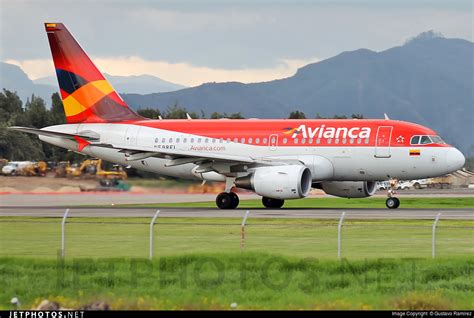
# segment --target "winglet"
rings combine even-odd
[[[390,120],[390,119],[386,113],[384,113],[384,119],[386,120]]]
[[[192,120],[192,117],[188,114],[190,113],[186,113],[186,116],[188,120]]]
[[[159,120],[163,120],[162,116],[160,114],[158,117]]]

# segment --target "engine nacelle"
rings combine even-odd
[[[286,165],[282,166],[277,166],[259,167],[255,169],[253,173],[245,177],[236,179],[235,183],[236,187],[252,190],[259,195],[270,198],[277,199],[294,199],[306,197],[308,195],[311,188],[311,181],[312,179],[310,170],[306,166],[300,165]]]
[[[362,198],[372,196],[376,191],[376,181],[335,181],[333,182],[324,182],[320,183],[317,187],[323,190],[327,194],[336,196],[340,197],[351,198]]]

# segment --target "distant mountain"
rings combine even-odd
[[[25,72],[18,66],[2,62],[0,62],[0,89],[5,88],[17,92],[20,97],[24,102],[33,94],[44,99],[49,106],[52,94],[58,91],[58,86],[56,77],[52,76],[34,80],[30,80]],[[158,92],[167,92],[185,88],[185,86],[165,81],[157,77],[149,75],[131,76],[114,76],[106,74],[105,75],[115,89],[120,93],[133,93],[144,94]]]
[[[128,94],[122,95],[129,104],[136,108],[144,106],[165,109],[169,106],[177,103],[191,111],[210,113],[217,111],[230,113],[239,112],[249,117],[272,118],[284,118],[293,110],[301,110],[308,116],[313,117],[318,113],[323,116],[342,114],[362,113],[367,118],[382,118],[386,112],[391,118],[416,122],[433,128],[450,143],[461,148],[465,154],[474,155],[473,107],[474,103],[473,65],[474,61],[474,43],[460,39],[446,39],[432,32],[425,32],[401,45],[381,52],[376,52],[365,49],[342,53],[332,58],[300,68],[293,77],[261,83],[245,84],[235,82],[206,84],[173,92],[146,95]]]
[[[40,97],[44,99],[47,104],[51,104],[51,96],[53,92],[57,91],[56,86],[46,84],[42,83],[35,83],[29,79],[26,73],[18,66],[6,63],[0,62],[0,89],[6,88],[12,91],[16,91],[21,99],[25,102],[29,96],[30,98],[32,94]]]
[[[104,75],[110,82],[115,89],[120,93],[127,93],[146,94],[153,93],[168,92],[186,88],[185,86],[166,81],[151,75],[129,76],[115,76],[105,73]],[[50,76],[34,80],[34,83],[39,84],[44,84],[56,86],[57,85],[57,81],[56,77]]]

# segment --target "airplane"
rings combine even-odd
[[[44,23],[51,50],[65,112],[67,124],[51,126],[40,129],[24,127],[10,127],[17,131],[35,134],[44,142],[118,164],[152,172],[162,175],[195,180],[225,182],[225,190],[216,197],[216,206],[221,209],[235,209],[239,204],[239,198],[233,189],[240,188],[250,190],[261,196],[263,205],[267,208],[281,208],[285,200],[305,198],[313,187],[321,189],[327,194],[347,198],[371,197],[376,192],[376,181],[395,179],[405,180],[426,178],[444,175],[460,169],[465,164],[465,158],[459,150],[448,144],[431,129],[414,123],[388,119],[356,120],[307,119],[303,120],[275,119],[212,120],[204,119],[158,120],[145,119],[130,108],[108,82],[62,23]],[[400,205],[400,200],[389,193],[386,203],[387,208],[395,209]]]

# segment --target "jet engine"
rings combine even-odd
[[[315,187],[323,190],[327,194],[336,196],[340,197],[351,198],[362,198],[372,196],[376,191],[376,181],[334,181],[332,182],[323,182],[315,185]]]
[[[303,165],[284,165],[280,166],[257,167],[250,175],[235,180],[235,185],[240,188],[252,190],[259,195],[269,198],[276,199],[294,199],[306,197],[308,195],[311,188],[311,181],[312,179],[310,169]]]

